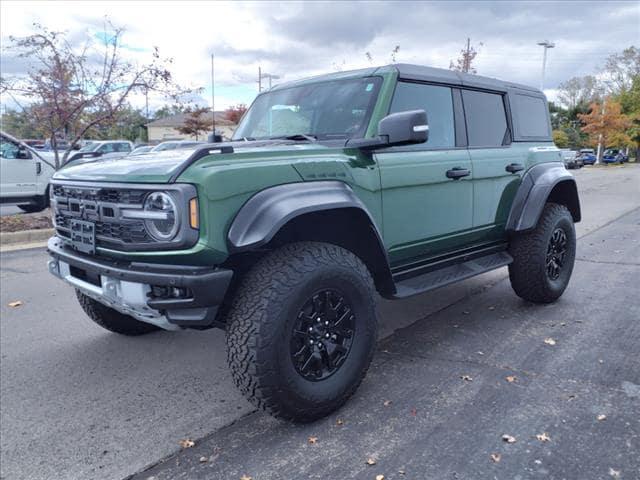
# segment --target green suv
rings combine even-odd
[[[67,167],[56,173],[50,187],[56,234],[48,243],[50,272],[74,286],[80,304],[92,321],[113,332],[132,336],[158,330],[225,328],[227,333],[228,360],[236,386],[256,405],[281,418],[309,422],[336,410],[356,390],[370,364],[376,341],[376,292],[387,299],[406,298],[507,265],[514,293],[531,302],[549,303],[561,296],[571,276],[576,250],[575,224],[581,217],[576,184],[552,141],[546,99],[540,91],[521,85],[429,67],[398,64],[383,67],[331,74],[280,85],[259,95],[242,119],[231,142],[150,154],[144,159],[122,159]]]

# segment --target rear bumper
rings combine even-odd
[[[166,265],[111,260],[83,254],[71,249],[61,240],[53,236],[48,243],[48,251],[51,257],[49,261],[49,271],[97,301],[139,320],[154,324],[166,329],[173,330],[182,327],[202,327],[214,325],[218,307],[223,301],[233,275],[233,270],[207,267]]]

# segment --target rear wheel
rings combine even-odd
[[[512,287],[518,296],[526,300],[538,303],[550,303],[559,298],[567,287],[574,265],[576,249],[576,240],[573,220],[570,213],[565,206],[553,203],[547,203],[544,208],[537,225],[532,231],[517,235],[511,240],[510,252],[514,259],[513,263],[509,267],[509,275]]]
[[[100,303],[84,294],[76,289],[76,294],[81,307],[88,316],[97,324],[103,328],[112,332],[129,336],[137,336],[156,331],[161,329],[154,325],[139,321],[130,316],[121,313]]]
[[[377,328],[373,282],[368,270],[359,258],[350,252],[334,245],[306,242],[287,245],[263,257],[244,278],[230,308],[227,323],[228,360],[235,383],[251,402],[277,417],[294,421],[307,422],[323,417],[341,406],[355,391],[365,375],[373,355]]]

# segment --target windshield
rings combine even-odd
[[[343,139],[363,136],[372,110],[374,106],[381,81],[380,76],[363,78],[328,81],[292,87],[265,93],[259,95],[243,118],[234,135],[233,140],[279,138],[298,135],[306,135],[315,137],[320,140],[333,139]]]

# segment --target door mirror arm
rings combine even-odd
[[[366,150],[395,146],[423,143],[428,140],[429,128],[427,120],[427,115],[425,110],[413,110],[389,114],[381,119],[378,125],[378,135],[374,138],[368,138],[350,139],[345,143],[345,147],[351,147]]]

